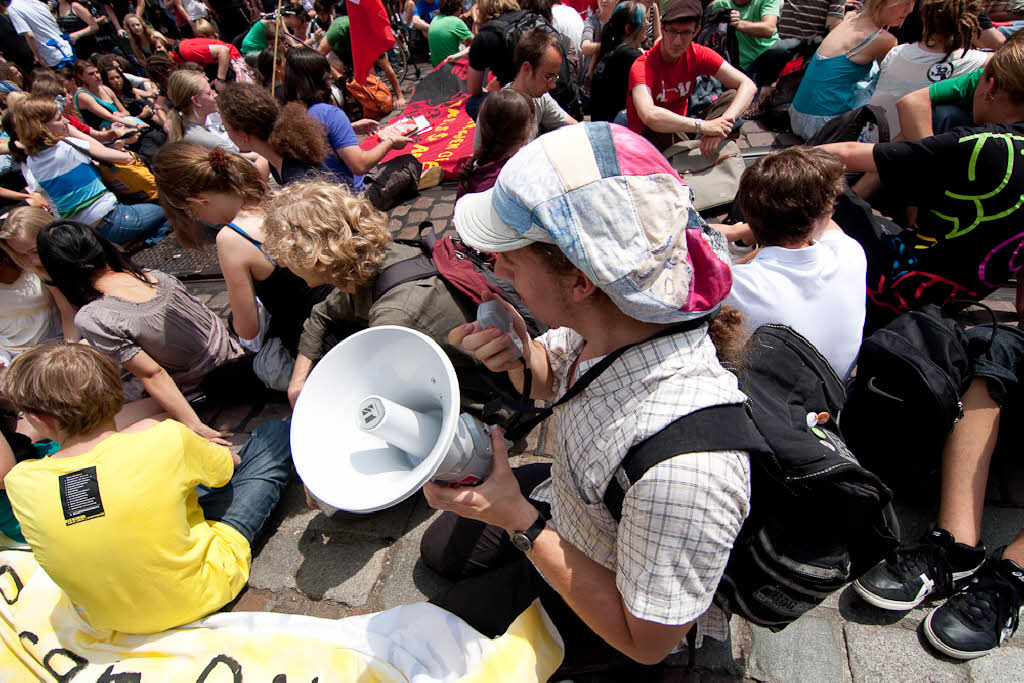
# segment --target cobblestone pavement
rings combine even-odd
[[[419,494],[386,511],[364,516],[337,515],[332,518],[306,507],[300,483],[294,480],[255,548],[249,586],[228,609],[293,613],[333,618],[381,610],[430,598],[445,588],[446,582],[424,567],[418,556],[419,539],[436,514]],[[778,634],[733,618],[731,642],[711,642],[698,653],[696,671],[686,674],[681,658],[661,674],[660,680],[733,679],[790,680],[1024,680],[1024,637],[1018,636],[990,655],[966,664],[942,657],[929,648],[918,627],[927,612],[924,607],[904,614],[880,611],[859,600],[848,587]],[[438,231],[450,229],[456,185],[449,181],[390,211],[392,228],[398,236],[412,237],[420,221],[431,220]],[[241,445],[255,426],[268,419],[287,418],[289,406],[279,397],[262,402],[223,408],[205,408],[202,416],[212,427],[236,432],[235,442]],[[990,549],[1008,542],[1024,524],[1024,510],[989,505],[985,514],[985,541]],[[767,132],[754,122],[746,123],[739,144],[749,155],[797,141],[792,136]],[[229,307],[222,281],[190,281],[187,287],[225,318]],[[899,506],[905,538],[919,535],[934,517],[934,509]],[[544,428],[532,435],[526,453],[513,459],[513,465],[548,457]],[[1013,312],[1013,290],[1004,289],[988,300],[1003,316]],[[1019,472],[1000,476],[1001,485],[1023,490]],[[189,255],[169,258],[180,251],[171,244],[162,258],[170,268]],[[635,680],[630,674],[600,676],[592,680]]]

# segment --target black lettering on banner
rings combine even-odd
[[[66,525],[68,526],[105,515],[99,490],[96,466],[91,466],[77,471],[58,476],[59,492]]]
[[[41,663],[45,669],[52,674],[58,683],[63,683],[70,680],[88,665],[88,660],[67,649],[61,648],[55,648],[46,654],[43,658]],[[64,673],[60,673],[49,663],[53,658],[59,656],[70,659],[73,666]]]
[[[19,632],[19,640],[28,640],[31,645],[36,645],[38,642],[38,636],[35,634],[27,631]]]
[[[97,683],[141,683],[142,679],[142,674],[137,672],[131,672],[113,673],[114,665],[110,665],[100,676],[97,680]]]
[[[204,683],[215,668],[220,664],[227,666],[233,676],[234,683],[240,683],[243,681],[241,667],[237,661],[227,655],[221,654],[213,658],[197,679],[196,683]]]
[[[278,674],[273,678],[272,683],[287,683],[287,678],[285,674]]]
[[[13,605],[18,601],[23,585],[14,569],[9,565],[3,565],[0,569],[0,595],[8,605]],[[14,589],[12,597],[8,595],[10,587],[5,579],[9,575]]]

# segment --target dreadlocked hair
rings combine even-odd
[[[980,10],[979,0],[920,0],[919,12],[924,28],[923,40],[928,45],[941,44],[946,53],[943,61],[949,60],[955,51],[970,49],[975,37],[980,34],[981,30],[977,15]]]

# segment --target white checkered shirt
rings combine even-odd
[[[560,536],[600,564],[616,572],[616,584],[629,611],[638,618],[676,626],[696,620],[698,645],[705,635],[724,641],[728,634],[728,619],[711,603],[735,539],[748,512],[750,489],[749,459],[744,452],[730,451],[683,454],[654,466],[627,491],[618,526],[602,500],[605,490],[628,449],[682,416],[708,406],[744,402],[735,376],[721,367],[706,329],[656,339],[628,350],[578,396],[556,409],[553,416],[554,456],[550,479],[539,486],[530,497],[551,504],[552,524]],[[556,397],[567,391],[568,371],[583,347],[583,337],[569,328],[551,330],[537,340],[546,348],[553,376]],[[575,377],[581,377],[599,358],[580,362]]]

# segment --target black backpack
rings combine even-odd
[[[723,9],[709,9],[704,15],[699,32],[694,38],[693,42],[713,50],[731,64],[738,64],[738,42],[734,32],[730,31],[729,21],[731,12],[727,7]]]
[[[748,354],[739,375],[741,388],[749,398],[748,404],[712,406],[683,417],[630,449],[605,492],[604,501],[615,519],[619,520],[626,490],[652,466],[680,454],[719,450],[747,450],[750,454],[752,489],[750,513],[739,533],[714,600],[722,609],[777,632],[873,566],[898,544],[898,526],[890,503],[891,493],[876,476],[861,466],[840,438],[836,418],[845,398],[842,383],[825,358],[803,337],[786,326],[766,325],[758,329],[748,343]]]
[[[888,120],[883,109],[875,105],[866,105],[841,114],[828,121],[825,126],[805,143],[809,146],[814,146],[838,142],[849,142],[862,141],[876,143],[890,142],[890,134]],[[869,126],[874,126],[877,130],[877,138],[870,130]],[[861,140],[863,136],[871,139]]]
[[[523,34],[534,28],[541,28],[557,37],[562,55],[562,61],[556,85],[550,92],[551,96],[569,115],[578,120],[583,120],[579,95],[579,82],[580,58],[575,46],[567,37],[562,35],[541,15],[531,10],[519,10],[503,14],[486,22],[480,30],[493,32],[500,35],[506,47],[506,55],[502,63],[493,65],[491,70],[503,86],[515,78],[514,61],[514,53],[516,45]]]
[[[960,398],[972,379],[972,356],[985,350],[986,343],[971,349],[956,314],[933,304],[926,304],[919,309],[905,313],[865,338],[859,353],[856,374],[851,383],[841,422],[842,434],[848,445],[864,464],[896,491],[912,493],[938,490],[927,484],[937,478],[943,446],[954,425],[964,415]],[[995,319],[989,308],[982,306],[993,316],[992,327],[995,335]]]

